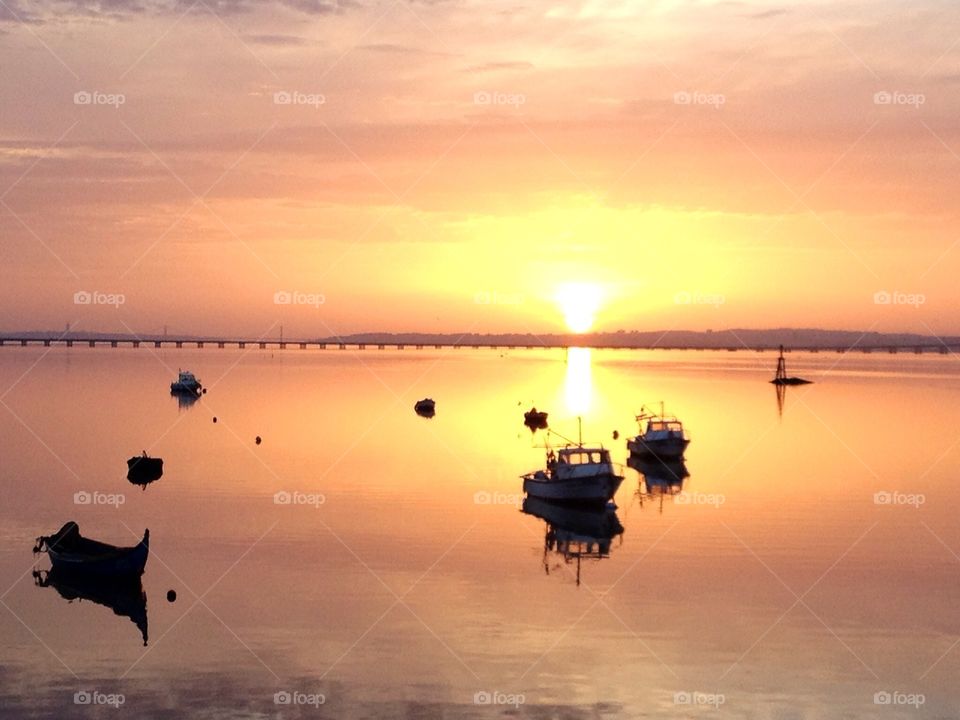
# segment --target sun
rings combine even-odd
[[[601,304],[602,294],[600,288],[596,285],[588,283],[567,283],[558,287],[555,297],[557,303],[564,316],[568,328],[575,333],[585,333],[592,328],[596,314]]]

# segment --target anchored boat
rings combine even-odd
[[[177,395],[181,394],[196,398],[200,396],[203,391],[202,385],[192,372],[180,370],[178,374],[178,379],[170,385],[171,394]]]
[[[601,446],[590,447],[582,445],[582,441],[578,444],[570,444],[556,451],[549,447],[546,458],[546,468],[523,475],[523,490],[528,496],[558,502],[591,503],[605,503],[612,499],[623,480],[623,476],[618,474],[607,450]]]
[[[77,523],[70,521],[52,536],[40,536],[34,549],[35,553],[46,552],[49,556],[54,568],[63,570],[104,576],[139,575],[143,574],[149,551],[149,530],[145,530],[142,540],[137,545],[130,547],[119,547],[82,537]]]
[[[162,477],[163,473],[163,460],[160,458],[149,457],[144,449],[142,456],[134,456],[127,460],[128,469],[127,478],[131,483],[144,486]]]
[[[435,401],[430,398],[424,398],[424,399],[417,401],[414,406],[415,412],[420,416],[429,418],[435,416]]]
[[[650,457],[664,459],[675,459],[682,458],[686,448],[689,444],[690,440],[685,431],[682,423],[675,416],[665,416],[662,402],[659,414],[651,411],[644,406],[636,419],[642,431],[639,435],[627,440],[627,447],[632,455],[642,457]]]
[[[543,411],[539,411],[533,406],[530,410],[524,413],[524,425],[531,429],[533,431],[540,429],[547,429],[548,425],[548,413]]]

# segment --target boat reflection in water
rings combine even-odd
[[[184,393],[173,393],[173,396],[176,397],[178,404],[178,409],[182,411],[193,407],[199,399],[199,395]]]
[[[660,510],[662,513],[664,496],[673,496],[682,492],[684,480],[690,476],[683,459],[665,460],[630,456],[627,461],[627,465],[640,473],[642,485],[637,492],[642,507],[644,499],[659,499]]]
[[[68,602],[87,600],[111,609],[117,616],[129,618],[140,631],[144,647],[148,640],[148,629],[146,603],[146,595],[139,576],[104,577],[91,575],[78,571],[63,570],[56,567],[50,570],[33,570],[33,576],[37,587],[52,587]]]
[[[542,519],[546,522],[543,563],[545,572],[549,576],[551,569],[551,555],[562,559],[565,564],[576,562],[576,584],[580,586],[580,571],[582,559],[599,560],[609,557],[614,538],[622,536],[624,529],[617,516],[615,506],[612,502],[603,507],[590,506],[560,505],[535,497],[526,497],[522,506],[523,513]],[[555,563],[552,569],[561,568],[561,564]]]

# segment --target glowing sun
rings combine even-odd
[[[568,283],[558,287],[555,298],[558,305],[564,316],[567,326],[573,333],[583,333],[589,331],[593,325],[596,314],[601,304],[602,294],[600,288],[594,284],[584,283]]]

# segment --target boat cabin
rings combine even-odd
[[[648,421],[647,428],[647,433],[661,433],[672,434],[682,436],[684,432],[683,425],[679,420],[673,419],[652,419]]]
[[[606,449],[600,448],[590,448],[577,447],[573,448],[564,448],[558,451],[557,456],[557,462],[561,464],[577,465],[600,464],[608,464],[611,462],[609,453]]]

